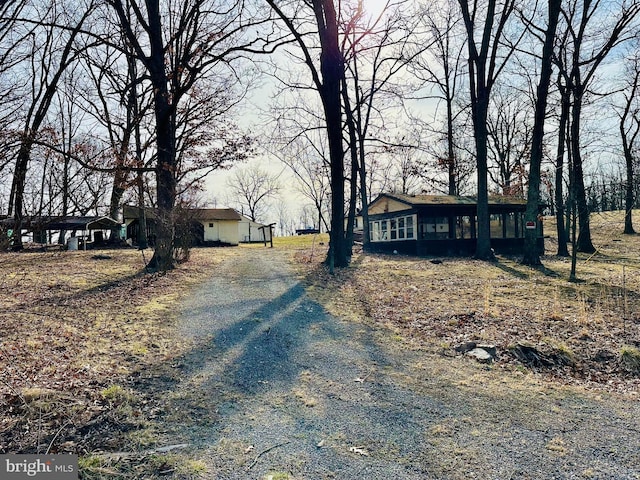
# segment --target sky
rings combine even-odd
[[[285,203],[290,214],[296,216],[304,204],[312,205],[296,188],[297,181],[293,173],[277,159],[263,152],[259,152],[255,159],[247,163],[252,165],[256,164],[279,176],[282,185],[281,198]],[[265,116],[261,117],[258,112],[267,110],[272,99],[275,87],[272,81],[265,75],[263,79],[265,83],[259,88],[254,91],[248,99],[246,110],[242,112],[240,126],[255,135],[258,131],[258,143],[260,143],[260,132],[269,128],[266,124]],[[238,209],[237,202],[234,202],[227,183],[232,179],[237,168],[245,168],[248,164],[241,164],[228,170],[222,170],[211,173],[206,180],[206,190],[201,200],[210,207],[218,208],[229,207]],[[365,9],[375,18],[380,15],[388,4],[389,0],[364,0]],[[269,217],[262,220],[268,223],[278,222],[277,213],[272,210]],[[305,227],[310,225],[298,225],[298,227]],[[302,74],[308,74],[307,70]]]

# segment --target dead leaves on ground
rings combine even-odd
[[[126,376],[137,369],[171,358],[179,348],[166,333],[173,319],[166,306],[198,279],[206,275],[212,259],[196,253],[194,261],[167,274],[147,274],[143,272],[144,262],[138,250],[121,249],[99,258],[91,252],[37,252],[5,253],[0,256],[0,268],[3,273],[0,283],[0,369],[2,373],[0,384],[0,452],[66,452],[81,453],[95,448],[118,447],[124,442],[121,434],[135,427],[136,417],[145,417],[144,410],[152,408],[141,399],[130,402],[126,410],[103,397],[102,390],[115,383],[126,383]]]
[[[299,268],[306,270],[310,294],[334,314],[388,328],[392,335],[421,345],[433,352],[448,356],[459,355],[454,348],[469,341],[497,346],[496,366],[503,368],[534,370],[557,382],[633,394],[640,388],[640,372],[629,369],[634,362],[623,362],[621,352],[640,346],[640,264],[626,268],[624,279],[621,266],[611,262],[609,258],[593,258],[578,268],[585,281],[577,284],[568,282],[568,262],[554,257],[545,258],[546,272],[521,266],[515,259],[501,257],[496,264],[461,258],[450,258],[434,263],[428,259],[404,256],[355,255],[351,267],[330,275],[323,263],[300,264]],[[541,362],[526,362],[517,353],[528,346],[536,351]]]

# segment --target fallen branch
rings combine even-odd
[[[371,370],[367,375],[361,378],[361,377],[354,379],[355,382],[364,383],[364,382],[373,372],[373,370]]]
[[[59,428],[50,442],[46,451],[45,454],[49,454],[52,447],[55,441],[66,426],[67,427],[70,423],[71,425],[71,421],[70,420],[66,422]]]
[[[269,452],[274,449],[285,445],[291,443],[290,441],[287,441],[270,447],[262,451],[257,455],[252,463],[247,467],[246,471],[248,471],[254,467],[257,463],[261,456]]]
[[[93,455],[107,460],[112,460],[119,461],[123,459],[134,458],[138,458],[142,459],[148,456],[158,454],[165,454],[177,449],[183,449],[189,447],[191,444],[178,444],[165,446],[138,452],[128,452],[122,451],[118,452],[98,453]]]

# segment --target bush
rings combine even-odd
[[[630,346],[626,346],[621,349],[621,362],[624,368],[631,373],[636,374],[636,375],[640,374],[640,349]]]

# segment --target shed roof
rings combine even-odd
[[[211,220],[231,220],[240,221],[242,218],[240,214],[231,208],[227,208],[223,209],[198,209],[194,210],[194,217],[200,220],[206,221]]]

